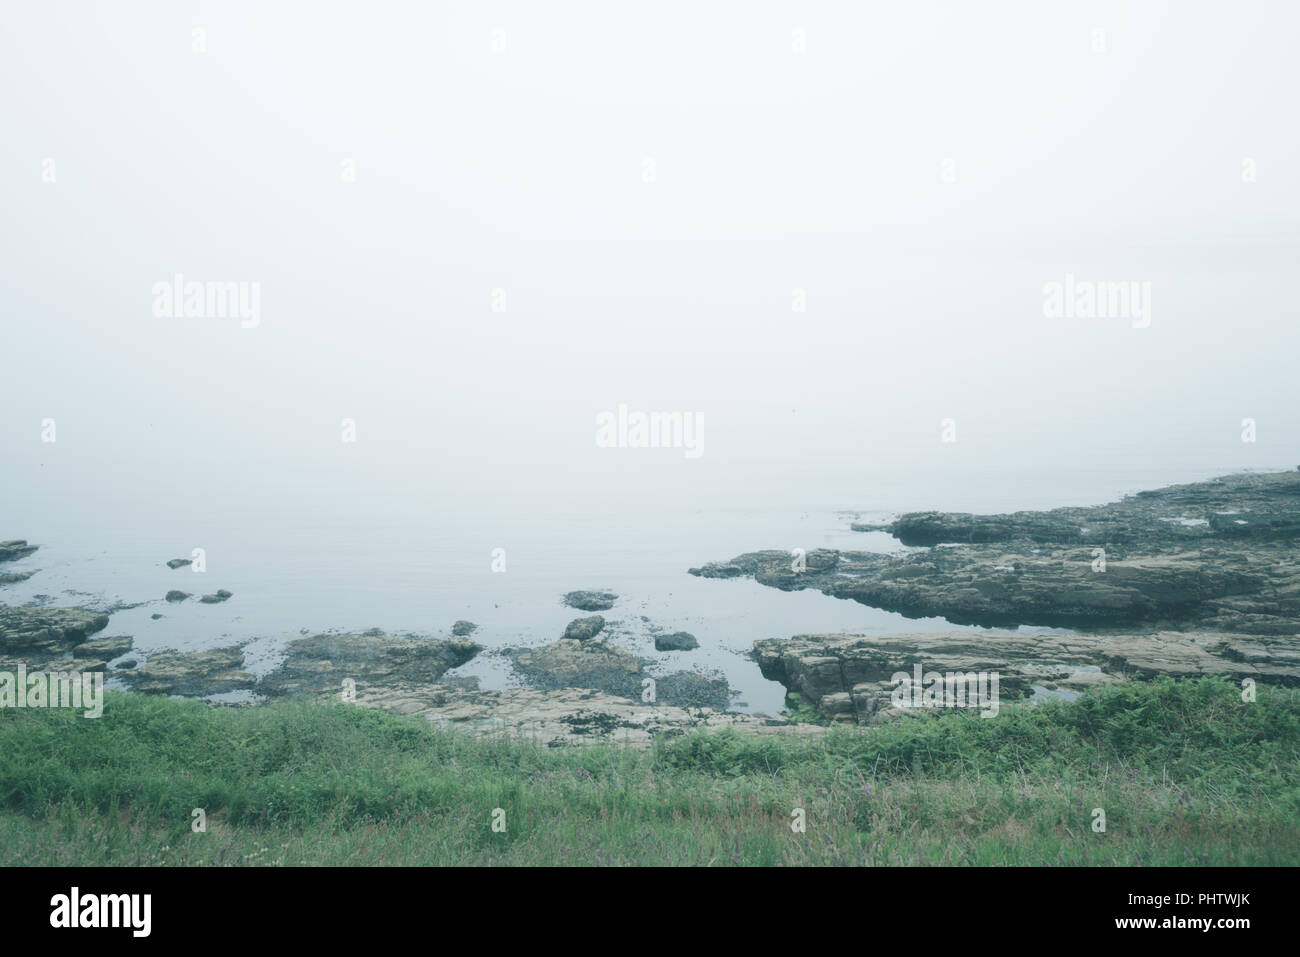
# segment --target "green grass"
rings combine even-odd
[[[1242,703],[1238,687],[1221,680],[1163,681],[1104,687],[1073,702],[1004,711],[992,720],[967,712],[919,716],[872,729],[835,728],[813,741],[718,732],[660,741],[650,752],[603,744],[557,749],[507,737],[483,739],[344,704],[289,702],[239,710],[130,694],[109,694],[99,720],[68,710],[0,710],[0,864],[89,864],[1293,864],[1300,861],[1300,691],[1261,688],[1257,702]],[[194,808],[206,810],[207,833],[190,830]],[[806,811],[806,833],[790,830],[795,807]],[[1092,810],[1105,808],[1106,833],[1094,833]],[[490,828],[495,807],[507,814],[504,834]]]

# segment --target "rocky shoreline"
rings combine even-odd
[[[250,705],[290,696],[342,701],[404,714],[417,714],[441,725],[461,727],[477,734],[509,732],[536,736],[550,746],[609,739],[644,746],[657,736],[682,734],[694,728],[739,727],[759,733],[816,734],[822,729],[781,718],[730,711],[733,692],[722,677],[687,671],[665,673],[652,662],[615,645],[600,614],[573,620],[558,640],[536,647],[497,650],[529,687],[479,691],[476,679],[452,678],[446,674],[485,650],[469,637],[478,627],[465,619],[454,622],[449,639],[387,634],[377,629],[359,633],[309,635],[286,642],[283,660],[261,677],[247,670],[243,644],[192,651],[158,650],[146,656],[136,652],[132,635],[96,636],[109,625],[109,614],[75,608],[0,605],[0,672],[98,670],[135,693],[224,700],[222,704]],[[610,610],[619,596],[608,591],[578,591],[564,595],[561,603],[584,610]],[[0,543],[0,562],[32,555],[38,547],[16,541]],[[683,650],[699,645],[693,637],[683,632],[668,635],[661,650]],[[193,597],[173,589],[163,599],[170,603]],[[165,563],[173,569],[184,563],[178,559]]]
[[[921,664],[942,672],[997,672],[1007,702],[1072,695],[1101,683],[1153,677],[1215,675],[1300,686],[1300,472],[1241,475],[1144,492],[1109,505],[996,515],[930,512],[904,514],[884,525],[853,524],[855,531],[886,531],[912,550],[902,554],[817,549],[794,561],[787,551],[758,551],[688,570],[699,578],[747,578],[784,591],[811,589],[914,617],[940,616],[960,626],[1070,626],[1087,634],[1018,634],[1007,630],[885,635],[801,635],[756,640],[753,655],[765,677],[781,682],[821,723],[734,712],[726,678],[696,671],[661,672],[657,663],[620,648],[602,613],[574,619],[559,639],[540,646],[497,650],[527,687],[482,692],[474,681],[446,675],[481,653],[473,622],[457,620],[448,639],[371,632],[311,635],[287,642],[283,660],[260,678],[246,669],[242,646],[136,655],[131,635],[95,636],[109,626],[109,615],[75,608],[0,605],[0,670],[97,670],[135,692],[209,698],[237,692],[249,702],[296,696],[345,700],[479,732],[535,735],[550,746],[609,739],[644,746],[657,736],[681,734],[695,728],[733,727],[756,733],[818,734],[826,723],[874,724],[903,714],[891,702],[892,676]],[[615,592],[571,591],[560,602],[583,612],[610,612],[620,600]],[[692,634],[676,632],[655,637],[657,651],[686,652],[700,645]],[[38,547],[17,539],[0,543],[0,563],[33,555]],[[27,570],[0,579],[0,585],[36,574]],[[226,601],[229,591],[202,598]]]
[[[919,550],[903,555],[821,549],[806,553],[806,568],[799,569],[787,551],[758,551],[688,570],[704,578],[752,577],[761,584],[785,590],[813,589],[913,618],[942,617],[955,624],[1000,627],[1031,625],[1100,630],[1201,630],[1264,635],[1293,635],[1300,625],[1300,472],[1239,475],[1141,493],[1109,505],[985,516],[935,512],[909,513],[883,525],[853,524],[854,530],[887,532]]]

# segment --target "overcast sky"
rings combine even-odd
[[[849,496],[862,475],[882,470],[1269,467],[1300,465],[1296,265],[1300,258],[1300,129],[1294,121],[1300,8],[1288,3],[99,3],[12,2],[0,26],[0,318],[3,334],[0,477],[5,515],[55,505],[83,489],[123,508],[182,480],[198,491],[274,495],[347,468],[353,486],[380,495],[396,481],[459,494],[724,500],[738,488],[755,500],[811,485]],[[596,448],[595,416],[618,405],[702,416],[704,455]],[[1150,319],[1046,317],[1043,287],[1069,273],[1082,280],[1150,283]],[[153,287],[181,273],[189,281],[259,283],[259,322],[154,315]],[[340,449],[341,419],[356,421],[355,447]],[[1243,418],[1256,420],[1257,442],[1241,442]],[[957,442],[940,442],[943,419],[955,421]],[[43,420],[56,421],[57,443],[41,442]]]

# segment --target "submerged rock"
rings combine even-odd
[[[0,542],[0,562],[17,560],[33,553],[37,550],[39,546],[29,546],[26,540],[9,540]]]
[[[443,640],[399,637],[369,632],[365,634],[318,635],[297,639],[288,644],[288,654],[284,662],[260,682],[259,691],[269,695],[339,693],[346,677],[352,679],[357,689],[380,687],[412,687],[436,682],[446,671],[470,661],[482,648],[466,638]]]
[[[568,624],[563,637],[567,639],[582,641],[588,641],[594,638],[604,629],[606,622],[602,616],[596,615],[590,617],[575,619]]]
[[[188,566],[192,564],[192,559],[182,558],[178,558],[167,561],[166,563],[169,569],[176,569],[182,567]]]
[[[690,574],[706,578],[735,578],[746,574],[743,565],[732,562],[713,562],[701,567],[689,569]]]
[[[698,641],[692,634],[685,632],[674,632],[676,633],[656,635],[654,639],[655,648],[660,651],[681,650],[691,650],[699,647]]]
[[[454,636],[467,636],[476,631],[478,626],[473,622],[466,620],[457,620],[453,625],[451,631]]]
[[[200,599],[201,602],[210,604],[223,602],[232,597],[233,593],[224,589],[220,589],[215,594],[203,595]]]
[[[169,602],[177,602],[184,601],[193,595],[192,594],[179,590],[174,589],[168,591],[165,596],[165,600]]]
[[[601,611],[611,609],[619,596],[615,593],[604,591],[574,591],[566,594],[563,600],[566,605],[584,611]]]
[[[25,581],[30,578],[36,573],[34,570],[24,572],[0,573],[0,585],[9,584],[13,584]]]

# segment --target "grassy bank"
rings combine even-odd
[[[994,720],[963,712],[920,717],[873,729],[837,729],[814,742],[713,733],[662,741],[648,753],[606,745],[554,749],[508,738],[480,739],[348,705],[289,702],[242,710],[126,694],[109,694],[100,720],[56,710],[0,710],[0,864],[1287,864],[1300,863],[1300,691],[1260,688],[1257,702],[1243,703],[1236,685],[1208,679],[1128,684],[1101,689],[1072,703],[1005,711]],[[207,833],[190,830],[195,807],[206,810]],[[806,833],[790,830],[794,808],[806,812]],[[1105,810],[1106,832],[1093,831],[1093,808]],[[491,830],[495,808],[505,810],[505,833]]]

